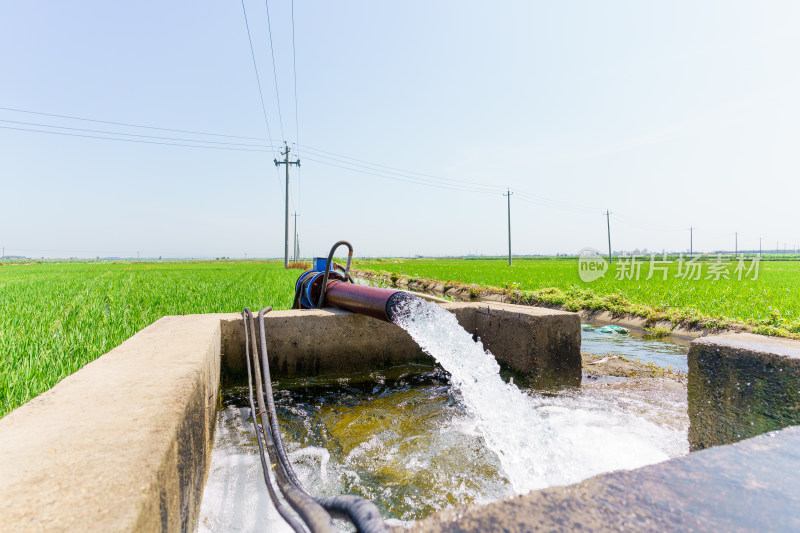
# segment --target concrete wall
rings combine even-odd
[[[770,431],[800,424],[800,342],[744,333],[707,337],[693,341],[689,353],[688,405],[690,418],[689,440],[693,450],[731,443]]]
[[[406,332],[395,325],[368,317],[337,310],[274,311],[265,315],[265,325],[268,332],[267,344],[271,371],[276,377],[311,376],[330,374],[337,375],[372,370],[398,364],[430,359]],[[476,338],[480,337],[485,347],[493,353],[500,364],[529,380],[531,386],[579,385],[581,377],[580,340],[580,320],[576,314],[555,310],[505,304],[450,303],[441,305],[455,314],[461,326]],[[244,332],[239,315],[221,315],[222,345],[224,372],[234,377],[244,377]]]
[[[697,532],[800,531],[800,438],[800,428],[794,427],[730,445],[712,448],[658,464],[633,470],[608,473],[565,487],[554,487],[483,506],[472,505],[441,511],[413,524],[411,533],[454,533],[500,531],[507,533],[597,531],[634,532],[691,531]],[[407,530],[395,527],[394,533]]]
[[[243,328],[238,314],[164,317],[52,388],[0,420],[0,531],[28,532],[49,531],[193,531],[206,474],[213,437],[221,367],[232,373],[242,371]],[[270,363],[276,374],[299,375],[354,372],[426,357],[409,336],[395,326],[344,311],[278,311],[267,315]],[[577,316],[564,312],[503,305],[454,304],[446,306],[472,334],[481,336],[500,361],[541,382],[579,383],[580,377],[580,326]]]
[[[70,531],[192,531],[207,471],[207,461],[213,441],[220,368],[220,320],[216,316],[164,317],[127,341],[0,420],[0,530],[9,532]]]

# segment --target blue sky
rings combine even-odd
[[[605,209],[611,210],[613,249],[687,250],[690,226],[695,226],[695,250],[732,249],[736,230],[741,248],[800,245],[798,201],[800,168],[800,5],[795,2],[295,2],[298,131],[295,118],[290,0],[272,0],[269,5],[276,68],[273,76],[265,3],[245,1],[272,140],[299,143],[300,173],[292,169],[292,211],[297,211],[302,255],[322,255],[340,237],[355,243],[357,255],[505,254],[506,244],[506,186],[512,190],[512,238],[515,253],[574,253],[583,246],[606,247]],[[240,139],[127,127],[0,110],[0,241],[8,252],[33,256],[136,256],[150,257],[281,256],[283,249],[283,170],[275,170],[272,151],[223,150],[116,141],[6,129],[17,128],[121,138],[117,135],[54,128],[77,128],[182,139],[123,138],[252,150],[267,137],[240,1],[222,2],[4,2],[0,9],[0,107],[183,130],[252,137]]]

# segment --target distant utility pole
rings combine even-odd
[[[779,241],[776,241],[776,254],[779,254],[780,252],[779,245]]]
[[[690,227],[690,256],[693,255],[693,227]]]
[[[508,209],[508,265],[510,266],[512,265],[511,244],[511,230],[510,207],[510,196],[514,194],[510,192],[510,189],[507,189],[507,193],[502,194],[507,197]]]
[[[608,209],[606,213],[607,221],[608,243],[608,249],[609,263],[613,262],[612,261],[611,239],[610,232],[610,212]]]
[[[286,166],[285,189],[285,248],[284,267],[288,269],[289,257],[289,167],[292,165],[300,166],[300,160],[294,161],[289,161],[290,149],[286,143],[285,146],[285,151],[280,153],[286,157],[283,161],[274,160],[275,165],[278,166],[282,164]]]
[[[735,255],[738,255],[738,232],[736,232],[735,235]]]
[[[762,237],[759,237],[759,257],[763,256],[762,255]]]
[[[137,262],[138,262],[140,257],[140,253],[138,249],[137,251]]]
[[[297,231],[297,217],[299,216],[296,212],[292,215],[294,218],[294,246],[293,250],[294,262],[298,262],[298,256],[299,252],[298,248]]]
[[[245,251],[244,256],[245,262],[247,259],[247,254]]]

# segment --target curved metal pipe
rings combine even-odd
[[[353,246],[348,241],[342,240],[334,244],[329,253],[326,264],[322,286],[317,304],[317,308],[323,308],[324,306],[330,269],[331,269],[333,256],[336,250],[339,246],[344,245],[348,247],[348,256],[344,275],[345,279],[350,279],[350,274],[349,274],[353,253]]]

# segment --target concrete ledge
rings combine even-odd
[[[127,341],[0,420],[0,531],[193,531],[206,474],[213,437],[222,357],[229,372],[242,371],[244,335],[239,314],[213,314],[162,318]],[[283,375],[345,374],[429,357],[397,326],[339,310],[273,312],[267,315],[271,367]],[[467,330],[481,337],[499,360],[533,377],[567,383],[580,382],[580,324],[574,314],[508,305],[451,304],[446,306]]]
[[[734,442],[770,431],[800,424],[800,341],[761,336],[748,333],[740,333],[707,337],[693,341],[689,353],[688,407],[690,418],[689,440],[693,450]]]
[[[163,317],[124,343],[0,420],[0,530],[17,532],[62,531],[192,531],[207,470],[207,459],[213,440],[219,377],[220,321],[214,316]]]
[[[800,428],[790,428],[730,445],[713,448],[644,468],[601,475],[574,485],[546,489],[484,506],[466,506],[439,512],[413,524],[412,533],[435,533],[497,531],[512,532],[635,531],[800,531]],[[395,527],[394,533],[407,530]]]
[[[277,377],[314,376],[369,371],[393,365],[430,359],[407,333],[393,324],[335,309],[295,311],[273,311],[265,316],[271,372]],[[498,303],[448,303],[441,306],[454,313],[463,328],[482,340],[486,348],[492,352],[500,364],[529,378],[532,386],[579,385],[581,377],[580,340],[580,320],[576,314],[557,310]],[[239,314],[220,315],[224,373],[240,378],[245,375],[244,358],[244,332]]]

